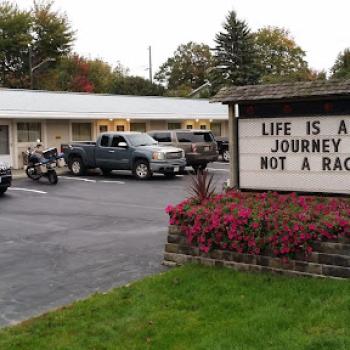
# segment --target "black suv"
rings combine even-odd
[[[12,175],[10,167],[3,163],[0,163],[0,195],[1,195],[7,191],[8,187],[12,186],[11,185],[12,179]]]
[[[222,158],[225,162],[229,162],[230,160],[229,146],[229,142],[227,137],[216,137],[216,140],[218,148],[219,153],[222,157]]]

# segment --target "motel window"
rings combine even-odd
[[[130,126],[130,131],[142,132],[146,132],[146,123],[131,123]]]
[[[41,123],[34,123],[22,122],[17,124],[17,138],[18,142],[34,142],[41,138]]]
[[[120,132],[124,132],[125,130],[125,126],[123,125],[117,125],[116,127],[116,131]]]
[[[102,133],[109,131],[108,130],[108,126],[106,125],[100,125],[99,128],[99,132]]]
[[[200,127],[201,130],[206,130],[207,128],[208,127],[204,124],[200,125]]]
[[[181,128],[181,123],[168,123],[168,130],[182,129]]]
[[[193,125],[192,124],[188,124],[186,127],[186,128],[191,130],[192,128],[193,130]]]
[[[221,136],[221,123],[211,123],[210,128],[212,132],[214,135],[215,136]]]
[[[92,137],[91,132],[91,123],[72,123],[72,136],[73,140],[71,141],[91,141]]]
[[[10,153],[9,148],[9,129],[8,125],[0,125],[0,155],[7,155]]]

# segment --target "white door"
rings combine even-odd
[[[11,165],[10,146],[10,138],[9,125],[4,123],[0,122],[0,162],[4,162],[10,165]]]

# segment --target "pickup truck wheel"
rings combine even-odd
[[[229,162],[230,160],[230,155],[229,150],[225,150],[222,155],[222,157],[225,162]]]
[[[73,158],[69,160],[68,166],[70,170],[73,175],[78,176],[83,175],[85,171],[85,167],[83,162],[81,158]]]
[[[152,174],[150,169],[149,164],[146,160],[139,160],[135,162],[133,170],[133,174],[137,179],[141,180],[145,180],[150,178]]]

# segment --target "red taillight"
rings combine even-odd
[[[198,152],[197,151],[197,148],[195,144],[192,144],[191,146],[193,154],[194,153]]]

